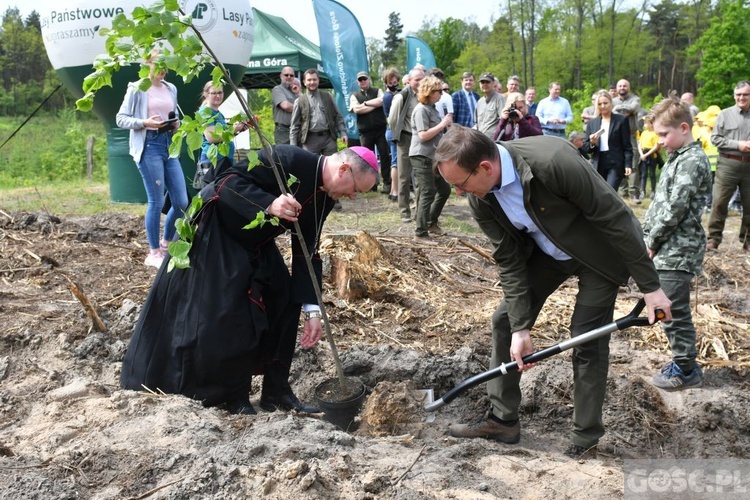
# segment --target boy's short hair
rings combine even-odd
[[[678,128],[681,123],[687,123],[690,128],[693,124],[693,119],[688,105],[681,102],[677,99],[669,97],[654,105],[650,114],[654,121],[658,120],[664,125],[669,127]]]

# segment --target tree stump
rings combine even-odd
[[[380,265],[388,262],[389,258],[384,248],[373,236],[366,232],[362,231],[355,234],[328,234],[321,244],[321,250],[330,256],[331,266],[331,283],[336,287],[338,295],[345,300],[355,300],[370,297],[377,292],[385,283],[379,279],[380,271]]]

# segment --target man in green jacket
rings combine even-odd
[[[523,364],[522,357],[534,351],[530,331],[548,296],[572,275],[578,277],[578,292],[570,326],[571,335],[576,336],[612,322],[618,288],[632,276],[644,296],[652,323],[656,309],[664,310],[667,320],[671,319],[670,301],[661,289],[657,273],[644,245],[641,228],[633,213],[569,142],[543,136],[496,144],[480,132],[454,124],[438,145],[435,160],[439,173],[460,192],[467,192],[473,216],[493,244],[493,256],[499,265],[501,282],[505,297],[493,315],[493,345],[491,368],[513,360],[518,362],[519,370],[487,382],[491,408],[483,418],[473,423],[452,425],[449,432],[455,437],[482,437],[515,444],[521,439],[518,412],[521,400],[520,373],[534,365]],[[595,456],[597,442],[604,433],[602,414],[608,368],[609,340],[608,336],[575,348],[573,354],[574,386],[574,425],[566,455],[577,458]]]

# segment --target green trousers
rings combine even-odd
[[[578,292],[570,326],[571,336],[576,336],[612,322],[618,286],[575,260],[557,261],[536,248],[526,265],[532,296],[531,316],[535,320],[549,295],[571,276],[578,276]],[[587,448],[596,444],[605,431],[602,420],[602,408],[606,390],[610,335],[573,348],[574,398],[573,430],[571,434],[571,443]],[[522,373],[512,372],[488,382],[488,392],[495,416],[505,420],[518,420],[521,400],[520,380]],[[510,347],[512,335],[507,305],[504,299],[492,316],[493,336],[493,346],[490,369],[510,361]]]

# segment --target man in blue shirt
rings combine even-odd
[[[544,135],[550,135],[566,139],[566,125],[572,122],[573,116],[569,102],[565,98],[560,97],[561,85],[557,82],[551,82],[548,88],[549,92],[549,96],[540,101],[536,111],[536,115],[542,125],[542,130]]]

